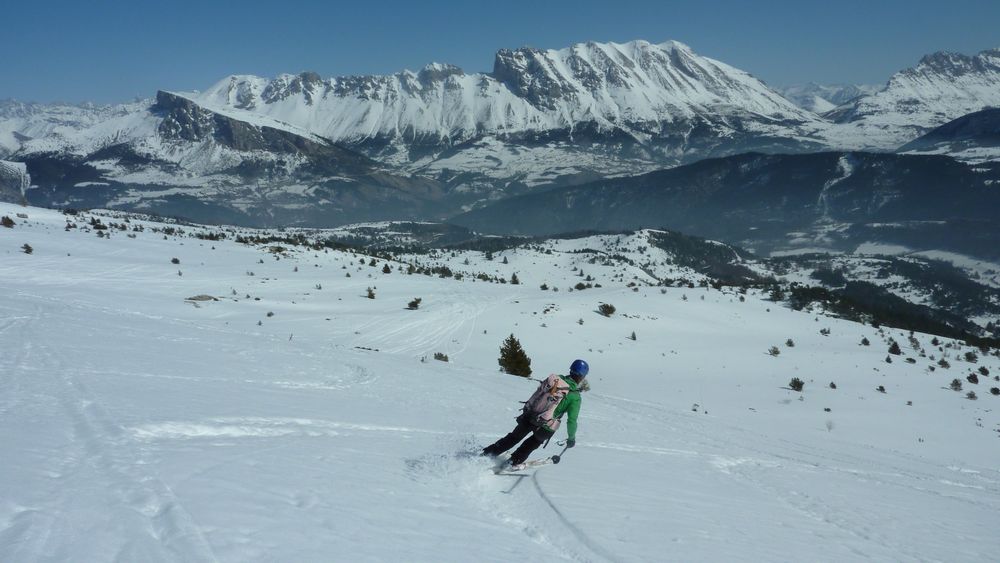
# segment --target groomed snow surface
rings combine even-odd
[[[962,359],[969,348],[931,346],[931,335],[915,335],[925,354],[949,360],[947,370],[912,348],[906,334],[786,309],[757,295],[700,288],[662,288],[646,286],[647,274],[629,266],[590,264],[580,241],[552,241],[549,253],[521,249],[496,253],[491,263],[475,251],[443,256],[456,271],[519,276],[521,285],[412,275],[356,254],[295,249],[278,256],[261,247],[153,232],[166,225],[132,220],[145,231],[102,238],[83,227],[65,232],[66,217],[58,212],[0,204],[17,225],[0,236],[0,561],[846,561],[995,561],[1000,545],[994,522],[1000,511],[1000,398],[989,394],[1000,360],[979,353],[976,365]],[[513,332],[530,355],[536,376],[563,371],[577,356],[590,361],[592,390],[584,395],[577,446],[559,463],[522,476],[495,476],[488,461],[468,454],[511,429],[518,406],[536,384],[496,371],[500,343]],[[603,242],[642,262],[641,239],[614,237]],[[604,287],[569,291],[580,280],[578,267]],[[889,336],[898,341],[905,354],[885,363]],[[991,372],[974,385],[964,378],[981,366]],[[610,318],[594,312],[601,301],[618,307]],[[661,256],[651,257],[661,272],[679,273]],[[786,388],[792,376],[806,382],[802,394]],[[960,393],[947,388],[955,377],[966,386]],[[418,310],[405,309],[414,297],[423,298]],[[204,293],[218,301],[186,301]]]

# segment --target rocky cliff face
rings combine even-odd
[[[27,168],[25,164],[17,162],[12,162],[0,160],[0,201],[22,203],[25,199],[25,193],[30,184],[30,178],[27,172]]]
[[[265,125],[253,124],[202,108],[190,99],[160,90],[157,94],[156,103],[150,110],[163,116],[157,130],[161,138],[168,141],[212,142],[217,145],[246,153],[258,152],[305,157],[308,162],[307,170],[315,172],[329,174],[364,174],[377,167],[377,163],[358,154],[341,148],[321,139]]]

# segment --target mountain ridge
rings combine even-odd
[[[952,113],[988,104],[1000,94],[1000,61],[991,50],[972,57],[938,53],[924,58],[914,69],[901,71],[879,92],[858,98],[823,117],[802,109],[746,72],[698,54],[681,42],[656,43],[639,40],[626,43],[579,43],[563,49],[502,49],[496,52],[492,73],[468,73],[453,65],[434,63],[389,75],[324,78],[311,71],[268,78],[233,74],[201,93],[159,91],[156,98],[112,106],[46,106],[0,102],[0,158],[25,162],[36,186],[28,190],[29,200],[42,205],[149,205],[182,195],[190,201],[173,212],[204,205],[223,214],[216,219],[199,212],[200,221],[223,220],[271,225],[278,221],[322,225],[380,219],[438,219],[459,209],[470,210],[504,198],[538,190],[647,173],[701,160],[752,152],[790,154],[824,151],[894,151]],[[953,89],[967,88],[957,107],[940,109]],[[934,78],[926,88],[908,88],[916,75]],[[391,208],[406,214],[397,218],[385,215]]]

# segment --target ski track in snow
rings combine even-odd
[[[425,355],[435,351],[446,352],[450,356],[463,353],[475,331],[477,318],[501,304],[485,302],[468,291],[452,297],[445,307],[436,309],[431,312],[426,309],[414,311],[410,320],[400,323],[397,319],[373,318],[355,326],[352,331],[358,334],[354,340],[356,346],[363,346],[373,348],[392,354]],[[448,342],[445,350],[437,350],[432,347],[442,342]]]
[[[91,527],[91,523],[66,518],[58,506],[74,501],[67,498],[67,484],[85,479],[98,488],[107,506],[116,513],[125,512],[113,525],[129,525],[130,542],[113,555],[114,559],[217,561],[213,551],[190,516],[170,489],[146,467],[133,442],[82,382],[81,374],[58,352],[45,344],[45,338],[34,331],[32,325],[45,314],[36,306],[36,315],[20,326],[17,348],[23,351],[15,371],[32,371],[33,385],[59,403],[62,417],[67,418],[74,434],[70,437],[70,450],[58,459],[58,464],[44,471],[53,493],[48,497],[58,499],[53,505],[22,510],[14,516],[9,526],[0,532],[0,545],[19,545],[12,555],[26,557],[51,552],[51,541],[69,529]],[[70,556],[62,545],[53,553],[59,558]],[[31,370],[25,370],[28,356],[34,356]]]
[[[434,430],[408,427],[397,427],[318,420],[283,418],[238,417],[236,418],[223,418],[205,421],[187,421],[165,422],[139,426],[130,429],[131,434],[138,440],[186,439],[209,438],[239,438],[297,436],[313,437],[328,436],[338,436],[350,431],[437,434],[447,435],[452,433]]]
[[[945,498],[949,501],[967,504],[988,512],[995,503],[978,501],[976,496],[962,490],[988,491],[994,499],[1000,496],[1000,473],[997,481],[984,476],[985,469],[949,468],[962,477],[974,476],[981,484],[941,479],[941,468],[916,457],[898,452],[884,452],[878,469],[872,468],[873,460],[840,452],[833,454],[828,450],[788,440],[756,435],[737,427],[727,427],[725,433],[707,434],[701,425],[695,424],[684,414],[673,413],[655,404],[643,401],[592,393],[593,399],[608,400],[655,412],[656,418],[665,422],[666,431],[682,433],[690,443],[691,436],[711,450],[725,453],[706,453],[622,444],[595,443],[585,446],[630,452],[687,457],[704,457],[712,467],[766,493],[799,513],[823,526],[832,526],[868,544],[885,548],[907,560],[926,560],[926,555],[912,549],[906,540],[884,531],[886,522],[880,517],[868,518],[851,505],[836,505],[824,497],[818,497],[790,486],[784,479],[775,484],[765,477],[776,472],[800,472],[840,474],[884,488],[899,489],[905,495],[927,495]],[[852,554],[862,558],[879,558],[878,554],[851,546]],[[766,451],[748,445],[761,442],[763,437],[774,446]],[[962,529],[955,529],[950,532],[960,536]],[[624,411],[621,416],[628,417],[630,412]],[[633,415],[636,420],[645,418]]]
[[[539,496],[558,518],[563,525],[567,528],[578,541],[596,555],[605,560],[610,561],[618,561],[619,559],[591,540],[588,535],[570,520],[558,507],[551,497],[544,491],[539,480],[540,470],[536,470],[531,477],[533,485]]]

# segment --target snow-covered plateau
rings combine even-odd
[[[13,225],[0,233],[0,561],[522,561],[983,561],[996,559],[1000,541],[992,523],[1000,511],[1000,400],[999,357],[950,339],[835,319],[818,310],[794,311],[754,290],[715,289],[648,242],[649,232],[544,241],[492,253],[464,250],[373,257],[356,250],[277,242],[300,233],[181,225],[110,212],[65,215],[57,211],[0,203]],[[590,391],[584,393],[577,444],[559,463],[519,475],[496,475],[476,451],[506,432],[535,382],[498,372],[499,345],[513,333],[531,358],[534,377],[564,372],[575,357],[590,362]],[[692,287],[653,285],[664,277],[689,280]],[[563,430],[537,457],[560,452]],[[602,302],[617,307],[610,317],[596,312]],[[430,265],[453,275],[423,275]],[[805,385],[800,392],[788,388],[795,377]]]

